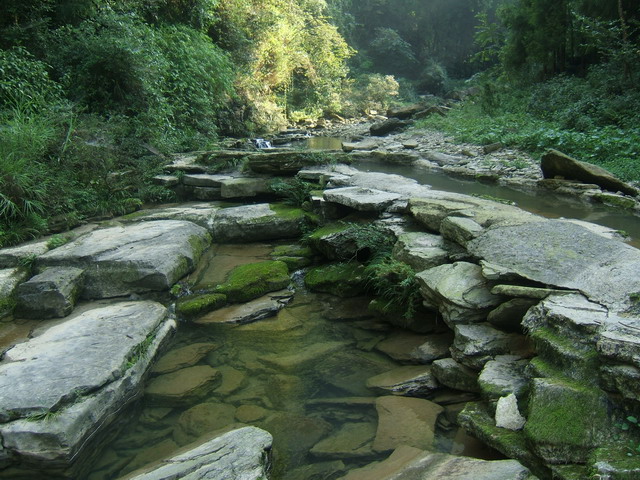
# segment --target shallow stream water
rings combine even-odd
[[[212,350],[197,363],[211,366],[221,373],[221,382],[208,397],[177,407],[149,404],[145,398],[134,410],[122,433],[106,449],[94,466],[90,480],[104,480],[118,478],[148,463],[173,454],[178,448],[195,441],[202,435],[238,423],[251,424],[268,430],[274,437],[274,480],[302,480],[308,477],[310,470],[343,472],[389,455],[374,454],[370,449],[377,423],[374,393],[366,385],[367,379],[401,365],[374,348],[377,343],[398,334],[398,330],[369,316],[366,309],[368,298],[344,299],[306,292],[298,278],[294,299],[275,317],[240,326],[219,323],[219,313],[213,312],[196,320],[204,324],[182,323],[166,356],[183,347],[194,344],[209,344]],[[439,391],[437,400],[446,405],[447,410],[436,433],[436,448],[442,451],[488,458],[500,458],[497,454],[451,426],[445,419],[461,409],[467,399],[451,392]],[[266,259],[273,247],[262,245],[215,246],[193,278],[202,284],[221,280],[234,265]],[[313,447],[320,441],[331,436],[346,426],[353,429],[353,442],[366,444],[354,453],[337,444],[333,453]]]

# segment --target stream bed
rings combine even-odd
[[[147,396],[132,410],[121,433],[108,446],[94,465],[89,480],[104,480],[118,478],[149,463],[174,454],[178,448],[195,441],[202,435],[239,423],[254,425],[267,430],[274,436],[274,457],[273,480],[309,479],[312,472],[323,472],[321,478],[337,478],[351,469],[388,456],[388,452],[377,453],[372,450],[378,419],[375,406],[375,393],[366,386],[367,379],[402,365],[374,347],[384,341],[394,343],[398,338],[423,337],[394,327],[370,316],[367,311],[368,298],[341,299],[333,296],[306,292],[299,275],[294,273],[295,293],[293,300],[274,317],[243,325],[220,324],[222,312],[215,311],[188,323],[181,323],[170,348],[156,364],[161,365],[178,353],[176,368],[185,368],[185,351],[199,347],[202,354],[195,365],[204,368],[212,367],[220,373],[220,383],[206,398],[186,399],[178,405],[156,404]],[[471,398],[467,394],[445,390],[437,391],[437,398],[431,399],[446,407],[436,426],[434,446],[436,450],[488,459],[502,458],[499,454],[466,435],[449,421]],[[268,259],[272,245],[217,245],[205,256],[200,269],[191,276],[197,285],[219,281],[236,265]],[[181,375],[180,382],[190,380]],[[148,381],[153,383],[156,373]]]

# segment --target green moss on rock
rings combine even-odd
[[[256,263],[241,265],[233,269],[229,274],[225,282],[215,287],[215,292],[225,294],[229,302],[245,302],[259,297],[269,292],[280,290],[287,287],[290,282],[289,273],[287,264],[281,261],[266,261]]]
[[[176,303],[176,313],[182,316],[190,318],[198,316],[222,307],[227,303],[227,299],[226,295],[218,293],[210,294],[192,295],[181,298]]]
[[[287,256],[294,257],[301,257],[312,258],[314,254],[313,250],[307,246],[299,245],[295,244],[293,245],[283,245],[275,247],[271,255],[273,257]]]
[[[594,199],[604,204],[609,206],[627,209],[633,209],[636,205],[636,201],[632,198],[614,194],[609,194],[604,192],[602,193],[598,193],[594,195]]]
[[[365,283],[366,279],[364,271],[364,266],[356,262],[350,262],[348,263],[338,263],[314,268],[309,271],[305,278],[305,284],[310,290],[328,293],[342,297],[349,297],[359,295],[365,291]]]
[[[640,478],[640,454],[632,448],[640,445],[637,440],[627,440],[626,443],[622,441],[604,446],[595,450],[589,461],[591,468],[592,478],[609,478],[613,480],[635,480]]]
[[[591,450],[599,445],[608,430],[609,421],[607,398],[600,389],[565,379],[553,378],[551,379],[534,379],[529,405],[529,415],[524,430],[525,434],[537,453],[548,462],[553,464],[584,463],[587,459]]]

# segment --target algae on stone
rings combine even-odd
[[[249,264],[241,265],[233,269],[229,274],[225,282],[215,287],[217,293],[225,294],[230,302],[246,302],[259,297],[269,292],[280,290],[287,287],[290,281],[287,265],[283,262],[279,261],[265,261]]]
[[[213,294],[202,294],[190,295],[179,299],[176,303],[175,309],[177,314],[190,318],[204,314],[222,307],[227,303],[227,296],[219,293]]]
[[[351,262],[347,263],[338,263],[314,268],[308,272],[305,278],[305,284],[310,290],[328,293],[342,297],[348,297],[355,296],[362,293],[365,289],[365,281],[364,266],[356,262]]]

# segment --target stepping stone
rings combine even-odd
[[[374,453],[372,449],[372,442],[376,434],[376,427],[374,423],[362,422],[364,423],[345,423],[338,431],[333,433],[313,446],[310,451],[312,456],[327,459],[340,459],[364,457],[372,456]]]
[[[436,419],[444,411],[443,407],[427,400],[406,397],[386,396],[376,399],[376,409],[379,417],[377,430],[373,448],[377,452],[391,451],[402,445],[425,449],[432,449],[434,440]]]

